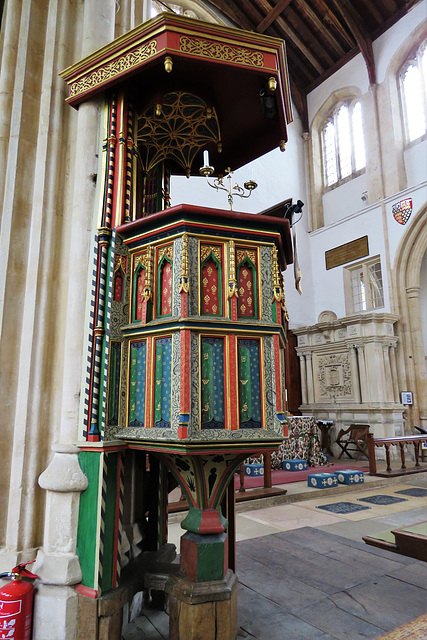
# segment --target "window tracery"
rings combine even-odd
[[[324,183],[325,188],[330,188],[358,175],[365,169],[366,162],[361,101],[338,103],[332,111],[321,129],[321,137]]]
[[[401,70],[400,75],[400,86],[403,115],[407,143],[411,143],[419,140],[426,136],[427,128],[427,40],[426,39],[406,61]]]

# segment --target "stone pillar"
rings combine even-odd
[[[311,352],[306,352],[306,363],[307,379],[308,401],[309,404],[313,404],[315,400],[314,397],[314,390],[313,373],[312,360],[312,356]]]
[[[79,561],[76,552],[79,494],[87,488],[88,482],[79,465],[78,458],[79,449],[72,445],[55,445],[53,459],[48,467],[39,478],[39,485],[47,491],[46,505],[44,544],[43,549],[39,551],[33,570],[40,578],[35,605],[33,640],[53,640],[57,638],[73,639],[77,606],[73,586],[81,581],[82,577]]]
[[[83,366],[83,352],[87,333],[86,298],[89,277],[90,249],[96,227],[95,218],[96,185],[93,177],[98,172],[99,120],[101,98],[80,105],[76,120],[74,168],[71,189],[72,197],[66,212],[71,222],[66,255],[68,261],[66,310],[61,337],[64,345],[62,379],[57,386],[62,387],[60,402],[60,415],[54,437],[57,443],[53,446],[54,455],[47,468],[39,477],[39,485],[47,492],[43,546],[38,553],[33,571],[40,575],[41,583],[35,602],[33,640],[72,640],[75,636],[77,609],[77,598],[73,586],[81,580],[80,564],[76,552],[76,542],[80,492],[87,488],[87,480],[80,468],[77,455],[80,451],[73,444],[78,440]],[[115,0],[92,0],[84,5],[84,15],[81,39],[81,56],[87,55],[114,38]]]
[[[397,343],[395,342],[390,344],[390,358],[392,378],[393,390],[393,402],[400,402],[399,393],[399,384],[397,371],[396,356],[396,352],[395,354]]]
[[[366,370],[365,362],[364,345],[361,343],[356,343],[355,346],[357,350],[357,356],[358,360],[360,381],[361,393],[361,401],[365,403],[369,401],[370,397],[368,389]]]
[[[308,403],[307,388],[307,381],[306,368],[305,353],[299,355],[300,363],[301,381],[302,401],[303,406]]]
[[[361,392],[359,372],[358,362],[357,358],[356,345],[352,344],[349,348],[350,348],[350,360],[351,364],[352,378],[354,393],[354,399],[356,403],[361,403]]]
[[[393,385],[392,372],[390,358],[390,344],[383,344],[383,353],[385,373],[386,394],[385,401],[393,401]]]
[[[421,317],[419,305],[420,286],[415,286],[406,288],[408,309],[411,319],[411,338],[412,352],[409,363],[410,371],[410,379],[415,388],[405,390],[414,392],[414,403],[412,410],[413,423],[426,429],[427,427],[427,380],[426,375],[422,327],[421,326]]]

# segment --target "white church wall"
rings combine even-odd
[[[311,92],[307,95],[307,103],[310,124],[313,118],[332,93],[344,87],[351,86],[359,89],[362,94],[366,93],[369,87],[368,76],[362,54],[358,54],[350,61]]]
[[[418,185],[423,182],[427,181],[427,140],[424,140],[406,149],[404,153],[404,160],[408,186]]]
[[[315,294],[312,325],[317,322],[319,314],[326,309],[335,312],[338,318],[344,317],[346,313],[343,278],[343,269],[351,265],[351,263],[326,270],[325,252],[336,247],[366,235],[368,236],[369,257],[380,255],[381,260],[384,288],[386,292],[388,285],[385,264],[385,247],[382,223],[381,207],[371,207],[336,224],[316,231],[311,234],[311,249],[313,257],[316,261],[316,269],[314,277],[314,286]],[[390,312],[390,304],[386,294],[384,307],[381,312]]]
[[[359,176],[338,187],[323,194],[324,220],[326,226],[335,223],[351,214],[358,212],[364,208],[364,202],[362,198],[363,194],[367,192],[368,187],[366,173]]]

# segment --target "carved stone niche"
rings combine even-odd
[[[318,395],[318,397],[327,401],[341,397],[352,397],[352,384],[350,359],[348,353],[335,354],[322,356],[319,355],[317,359],[317,373],[318,389],[316,389],[316,382],[315,385],[315,397]],[[318,394],[316,394],[316,390],[318,390]]]
[[[335,421],[331,435],[332,441],[340,428],[348,427],[352,422],[369,424],[373,433],[378,437],[392,436],[404,432],[403,407],[400,403],[399,385],[396,361],[396,352],[399,347],[397,333],[398,316],[385,313],[374,313],[358,314],[338,319],[333,311],[324,311],[319,315],[317,324],[293,329],[298,341],[296,350],[300,360],[302,399],[301,412],[319,419]]]

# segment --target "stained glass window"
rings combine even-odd
[[[354,176],[365,168],[366,162],[363,129],[362,108],[360,102],[348,102],[338,104],[328,118],[321,131],[323,162],[324,183],[326,187],[330,187]]]

